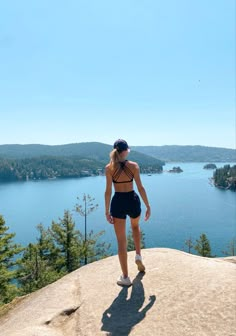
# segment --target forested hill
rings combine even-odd
[[[77,143],[61,145],[47,145],[33,144],[21,145],[17,144],[15,145],[0,145],[0,157],[12,158],[16,159],[29,158],[43,156],[53,156],[60,157],[71,156],[90,157],[96,160],[108,160],[108,155],[112,147],[112,146],[96,142],[89,142],[87,143]]]
[[[110,145],[97,142],[88,142],[86,143],[78,143],[62,145],[57,145],[53,146],[45,145],[34,144],[26,145],[0,145],[0,158],[22,159],[29,158],[35,158],[44,156],[57,157],[74,157],[87,158],[98,161],[102,162],[104,164],[109,161],[109,154],[113,147]],[[156,158],[147,154],[135,151],[131,151],[129,155],[130,160],[136,161],[140,164],[151,165],[164,165],[164,163]]]
[[[140,162],[145,159],[146,163],[153,164],[158,162],[154,162],[150,157],[166,162],[232,162],[236,162],[236,150],[234,149],[221,148],[217,147],[197,146],[189,146],[167,145],[165,146],[131,146],[131,152],[129,156],[130,160],[136,160]],[[59,157],[72,156],[77,156],[84,157],[104,162],[108,160],[112,146],[110,145],[97,142],[85,142],[83,143],[78,143],[62,145],[53,145],[55,146],[33,144],[31,145],[0,145],[0,157],[19,159],[43,156],[55,156]],[[150,156],[146,157],[142,156],[141,153]]]
[[[169,145],[164,146],[132,146],[132,149],[146,154],[167,162],[236,162],[236,150],[234,149],[221,148],[217,147],[197,146],[199,145],[193,146],[187,146]]]
[[[8,145],[0,146],[0,181],[31,180],[61,178],[91,176],[103,174],[105,166],[109,161],[109,156],[112,146],[99,143],[83,143],[79,144],[75,144],[59,146],[31,145]],[[153,157],[139,152],[132,151],[129,156],[129,159],[135,161],[139,164],[141,173],[162,173],[164,162]]]

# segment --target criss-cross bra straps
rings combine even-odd
[[[133,181],[134,174],[133,173],[130,168],[126,165],[127,160],[123,162],[119,162],[119,166],[116,170],[112,176],[112,179],[114,183],[128,183]],[[121,175],[123,171],[125,174],[129,179],[130,180],[122,181],[118,181],[118,180]]]

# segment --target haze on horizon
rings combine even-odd
[[[131,146],[156,145],[197,145],[226,148],[236,148],[235,31],[235,21],[236,5],[235,1],[220,2],[210,1],[169,0],[165,2],[150,0],[143,2],[134,0],[126,1],[122,0],[116,3],[106,0],[95,1],[69,0],[66,4],[53,0],[49,2],[45,0],[38,2],[14,0],[0,3],[1,32],[0,37],[0,144],[44,144],[53,145],[96,141],[111,144],[118,138],[124,138]]]

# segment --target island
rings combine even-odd
[[[170,170],[167,172],[174,173],[180,173],[184,171],[178,166],[179,167],[174,167]]]
[[[224,167],[216,169],[213,175],[213,181],[215,186],[222,189],[228,189],[234,191],[236,191],[236,165],[233,165],[232,167],[228,164],[224,166]]]
[[[203,169],[215,169],[218,167],[213,163],[209,163],[205,165],[204,165]]]

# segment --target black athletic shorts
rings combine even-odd
[[[141,213],[141,204],[140,199],[136,192],[133,190],[134,191],[126,192],[115,192],[114,196],[112,198],[110,210],[110,214],[114,217],[116,218],[125,219],[127,215],[131,217],[132,218],[137,218]]]

